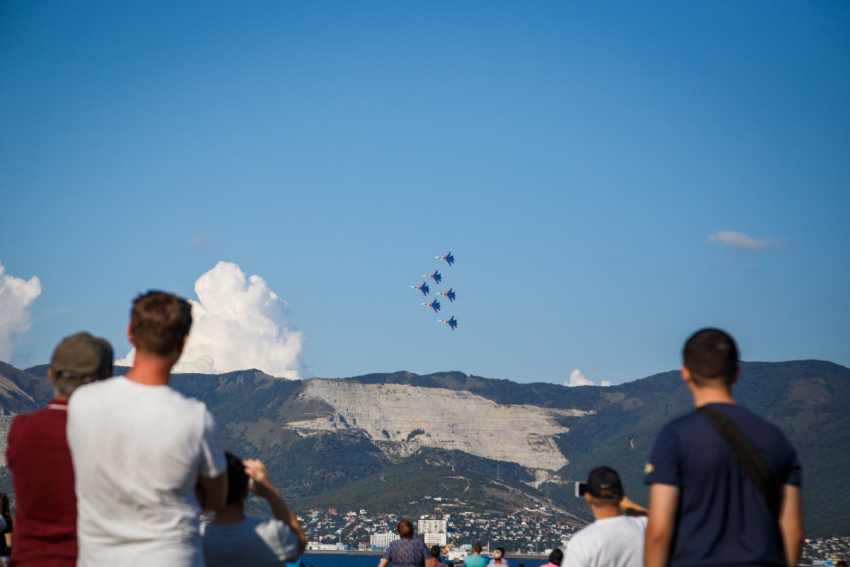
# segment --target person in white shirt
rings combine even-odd
[[[595,521],[577,532],[570,540],[561,567],[643,567],[644,536],[647,523],[646,513],[649,511],[626,498],[619,475],[615,470],[605,466],[597,468],[590,472],[585,488],[584,497],[594,516]]]
[[[234,455],[226,453],[228,468],[228,492],[226,509],[216,514],[212,522],[203,528],[203,548],[207,567],[282,567],[300,557],[307,545],[307,539],[297,519],[269,478],[265,467],[261,461],[253,459],[243,461]],[[243,505],[251,492],[268,501],[274,517],[264,520],[246,517]]]
[[[227,488],[226,463],[220,435],[213,417],[202,402],[185,397],[169,386],[171,369],[181,356],[192,322],[190,303],[174,295],[152,291],[134,300],[128,332],[129,341],[136,347],[134,363],[126,375],[83,386],[77,390],[68,405],[67,437],[74,467],[78,514],[78,567],[204,567],[199,529],[199,509],[219,510],[224,508]]]

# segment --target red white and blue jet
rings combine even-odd
[[[436,313],[440,311],[440,304],[436,298],[429,303],[423,303],[420,305],[431,307],[435,313]]]
[[[444,323],[450,326],[451,329],[454,330],[458,327],[458,323],[454,316],[453,316],[448,320],[438,320],[438,322]]]
[[[435,270],[433,273],[429,274],[423,274],[422,277],[430,277],[436,284],[440,284],[442,277],[438,270]]]
[[[450,266],[452,266],[455,260],[453,255],[449,251],[446,255],[442,256],[435,257],[436,259],[440,259],[446,261],[446,263]]]
[[[437,295],[442,295],[447,298],[451,302],[455,301],[456,296],[455,292],[450,288],[445,292],[437,292]]]
[[[419,290],[422,294],[423,296],[427,296],[430,291],[426,281],[425,283],[424,281],[418,286],[410,286],[411,288]]]

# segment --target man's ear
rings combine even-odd
[[[126,329],[126,330],[128,341],[131,345],[135,347],[135,343],[133,334],[131,329],[131,325],[132,324],[128,323]]]
[[[731,384],[730,385],[730,386],[735,384],[739,381],[741,370],[740,372],[740,368],[736,370],[735,375]]]
[[[587,492],[585,492],[584,496],[587,504],[590,506],[592,502],[592,498],[590,494]]]
[[[48,368],[47,373],[47,377],[51,384],[55,384],[55,380],[54,375],[52,371],[52,369]]]
[[[692,379],[691,374],[687,367],[683,365],[680,369],[680,372],[682,380],[687,384],[692,383]]]
[[[177,351],[177,356],[175,359],[175,363],[179,360],[182,355],[183,351],[184,353],[186,343],[188,339],[189,335],[188,334],[183,337],[183,338]]]

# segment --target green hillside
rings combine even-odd
[[[643,483],[643,469],[659,429],[672,418],[692,410],[690,398],[677,372],[667,372],[618,386],[569,388],[549,383],[522,384],[450,372],[421,376],[407,372],[368,375],[343,379],[364,384],[397,384],[473,393],[503,405],[522,404],[593,412],[587,415],[559,418],[568,431],[555,437],[556,444],[570,462],[557,473],[563,482],[551,482],[531,488],[532,473],[516,464],[499,463],[460,452],[423,449],[408,458],[389,457],[357,427],[300,435],[285,424],[334,414],[334,409],[322,400],[299,397],[306,382],[276,379],[254,369],[217,375],[184,374],[173,377],[173,387],[206,403],[217,418],[227,447],[241,456],[263,458],[274,480],[297,509],[320,507],[364,507],[381,512],[416,513],[434,506],[425,496],[443,496],[448,506],[456,499],[470,509],[503,513],[544,502],[587,518],[584,503],[573,496],[573,480],[583,480],[589,470],[604,463],[619,469],[631,498],[646,503],[647,489]],[[804,507],[808,535],[816,537],[850,532],[849,497],[840,490],[850,464],[850,369],[823,361],[796,361],[779,363],[742,363],[742,378],[734,390],[737,401],[780,426],[798,450],[804,467]],[[13,391],[0,400],[8,411],[26,411],[44,404],[51,394],[43,366],[21,371],[2,364],[0,373],[34,400]]]

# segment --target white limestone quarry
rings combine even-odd
[[[557,422],[557,417],[585,415],[592,412],[573,409],[550,409],[527,405],[501,405],[483,397],[464,391],[393,384],[367,384],[338,380],[311,379],[307,381],[301,399],[321,399],[332,406],[337,413],[310,420],[290,422],[285,425],[304,435],[317,432],[356,428],[362,430],[389,456],[407,456],[424,446],[464,452],[493,460],[516,463],[527,468],[543,471],[555,471],[569,463],[552,438],[569,430]]]
[[[7,465],[6,458],[6,454],[8,433],[15,415],[0,415],[0,467],[4,467]]]

